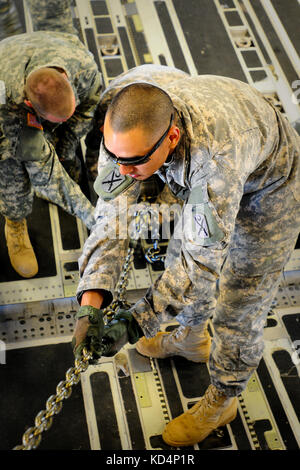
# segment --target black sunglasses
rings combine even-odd
[[[172,112],[169,125],[165,132],[152,148],[146,155],[142,156],[127,157],[127,158],[118,157],[107,149],[104,142],[104,136],[102,142],[105,150],[109,158],[115,163],[119,165],[128,166],[137,166],[145,163],[149,161],[151,156],[159,147],[162,143],[163,141],[166,137],[171,127],[174,115]]]

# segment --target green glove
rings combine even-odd
[[[89,306],[81,306],[74,318],[79,319],[86,317],[86,320],[81,322],[79,321],[72,340],[72,344],[74,355],[79,360],[82,356],[82,352],[84,348],[93,353],[93,357],[101,357],[102,353],[102,338],[104,330],[103,312],[99,309]],[[78,337],[80,342],[78,343]]]
[[[128,335],[128,340],[130,344],[135,344],[144,334],[141,328],[130,311],[120,309],[116,315],[114,316],[114,320],[118,320],[121,321],[126,322],[127,329]]]
[[[136,343],[143,334],[142,330],[130,311],[120,309],[114,317],[115,318],[104,327],[104,331],[102,339],[102,354],[105,356],[111,356],[115,354],[128,342],[132,344]]]

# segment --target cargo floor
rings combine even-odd
[[[291,104],[292,83],[298,78],[294,58],[299,51],[298,17],[300,8],[298,0],[264,2],[241,0],[109,0],[73,0],[74,20],[81,37],[94,55],[107,85],[116,75],[139,64],[154,63],[174,66],[192,74],[211,74],[228,76],[248,82],[259,89],[294,122],[300,119],[299,105]],[[74,365],[71,343],[77,306],[75,295],[78,278],[77,261],[88,233],[81,223],[36,196],[33,212],[29,220],[29,229],[40,264],[39,276],[31,280],[23,280],[10,268],[3,231],[4,219],[0,220],[0,256],[2,269],[0,279],[0,450],[9,450],[22,443],[22,434],[33,425],[36,415],[45,408],[49,396],[56,393],[57,384],[64,379],[66,371]],[[114,358],[102,358],[82,373],[80,383],[72,386],[72,395],[64,400],[61,412],[54,416],[52,426],[43,434],[38,450],[101,450],[106,451],[175,450],[164,443],[161,436],[166,423],[197,402],[209,384],[209,374],[206,364],[196,364],[179,357],[163,360],[146,359],[139,355],[132,346],[127,345]],[[202,442],[185,451],[212,450],[299,450],[300,442],[300,360],[298,356],[300,340],[300,247],[298,241],[291,260],[285,271],[278,293],[264,330],[265,352],[259,367],[240,396],[237,417],[232,423],[215,431]],[[128,299],[136,302],[162,272],[162,264],[150,265],[136,252],[129,279]],[[30,31],[30,21],[22,0],[15,0],[24,30]],[[163,323],[162,329],[174,329],[174,323]],[[290,44],[286,39],[279,25],[284,26]],[[94,197],[90,180],[90,198]]]

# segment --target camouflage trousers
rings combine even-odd
[[[0,0],[0,40],[4,39],[9,36],[23,33],[23,30],[21,24],[15,4],[13,0]]]
[[[212,384],[229,396],[236,396],[244,390],[251,375],[258,366],[264,350],[263,329],[282,276],[282,272],[294,249],[300,229],[300,201],[296,200],[287,183],[279,189],[268,188],[260,193],[246,196],[242,200],[234,231],[217,285],[216,306],[211,319],[213,327],[212,349],[208,366]],[[191,316],[181,313],[175,318],[184,326],[201,325],[211,317],[211,308],[205,314],[197,312],[197,304]],[[174,259],[174,248],[180,240],[174,240],[171,258]]]
[[[284,184],[278,182],[260,191],[246,195],[242,199],[234,230],[218,282],[216,300],[216,306],[211,319],[213,327],[212,349],[208,366],[212,384],[229,396],[236,396],[244,390],[254,370],[258,367],[264,348],[263,331],[267,316],[277,292],[284,268],[294,249],[300,230],[300,194],[295,191],[299,184],[296,170],[294,177],[289,177]],[[206,322],[211,317],[211,310],[206,314],[198,314],[196,304],[192,319],[180,313],[176,318],[184,326],[198,325]]]
[[[52,145],[48,143],[47,148],[43,155],[43,159],[23,161],[17,158],[9,158],[0,162],[0,211],[3,216],[15,221],[23,219],[31,213],[34,194],[34,189],[46,199],[58,205],[72,215],[76,216],[82,220],[89,229],[94,225],[94,208],[91,203],[82,192],[80,188],[70,177],[59,161],[54,149]]]
[[[71,0],[60,0],[59,2],[56,0],[27,0],[32,22],[33,30],[38,31],[48,30],[73,34],[78,34],[73,24],[72,15],[70,6]],[[13,0],[0,0],[0,40],[12,35],[24,33],[23,31],[15,4]]]
[[[260,193],[247,196],[243,198],[226,260],[223,266],[219,282],[216,310],[212,320],[214,331],[209,367],[212,383],[228,395],[235,396],[244,390],[251,375],[258,366],[264,350],[263,331],[267,316],[277,292],[283,269],[290,257],[295,246],[300,229],[300,203],[291,191],[288,184],[284,184],[280,189],[268,188]]]
[[[34,32],[35,31],[43,31],[47,30],[60,32],[74,34],[78,34],[73,24],[72,18],[71,7],[70,9],[71,0],[60,0],[59,2],[56,0],[27,0],[27,2],[30,12]]]

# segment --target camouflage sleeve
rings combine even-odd
[[[93,73],[93,80],[89,79],[89,85],[86,84],[86,89],[84,93],[79,95],[80,103],[76,108],[76,110],[72,117],[66,122],[61,125],[61,130],[60,135],[62,135],[56,147],[57,153],[61,161],[62,160],[72,160],[77,146],[81,138],[85,136],[92,126],[92,121],[99,101],[102,88],[102,78],[100,73]]]
[[[19,137],[20,124],[15,118],[17,107],[4,104],[0,104],[0,161],[10,157],[15,154],[16,149]]]
[[[79,259],[79,269],[80,279],[77,291],[77,296],[79,300],[83,292],[88,290],[99,289],[106,291],[103,308],[110,303],[114,289],[119,278],[120,272],[126,256],[129,244],[128,231],[128,211],[131,205],[137,201],[139,194],[140,186],[137,181],[116,198],[106,202],[99,196],[94,214],[96,222],[88,238],[85,243],[81,257]],[[100,161],[98,165],[98,172],[108,163],[104,161]]]
[[[228,142],[212,159],[209,166],[209,171],[204,179],[202,170],[194,171],[190,179],[191,191],[190,196],[182,211],[181,218],[174,233],[174,237],[170,242],[164,272],[149,289],[144,299],[142,299],[132,308],[132,312],[147,337],[154,336],[159,330],[158,315],[168,314],[174,317],[182,324],[189,326],[201,323],[212,315],[216,305],[216,282],[220,275],[222,265],[225,258],[243,193],[244,184],[248,176],[250,168],[251,154],[258,152],[256,131],[251,134],[237,136],[236,141]],[[240,166],[239,161],[243,162]]]

